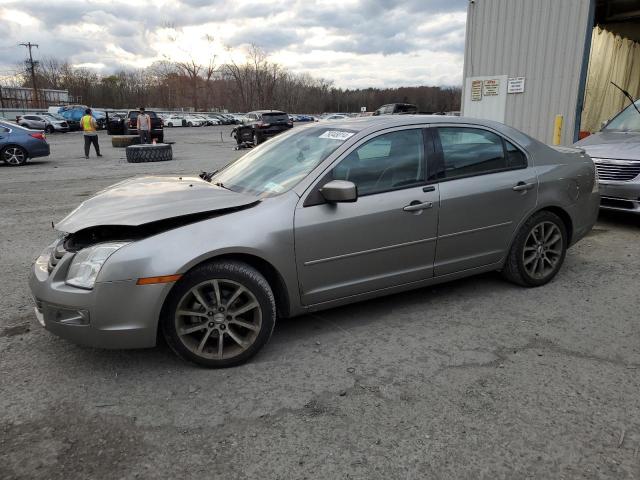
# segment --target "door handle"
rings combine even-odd
[[[511,188],[515,191],[527,191],[535,187],[535,183],[527,183],[520,181],[522,182],[518,182],[514,187]]]
[[[404,211],[409,212],[414,212],[432,208],[433,206],[433,202],[425,202],[421,203],[417,201],[413,201],[408,205],[403,208]]]

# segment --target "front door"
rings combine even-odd
[[[345,156],[315,188],[319,188],[331,179],[347,180],[357,184],[359,197],[355,203],[322,203],[306,206],[302,200],[295,212],[295,248],[300,290],[303,304],[311,305],[432,277],[437,231],[439,194],[437,185],[426,186],[426,168],[423,129],[411,128],[384,133],[362,143]]]
[[[480,128],[458,127],[436,127],[436,144],[440,144],[438,159],[440,163],[440,214],[437,250],[434,268],[435,276],[445,275],[499,262],[507,253],[515,231],[522,219],[531,214],[537,204],[537,177],[533,168],[529,168],[526,154],[512,143],[493,132]]]

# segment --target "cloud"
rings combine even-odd
[[[31,41],[41,46],[35,52],[38,58],[50,56],[68,60],[73,64],[102,65],[101,72],[108,73],[122,68],[145,67],[160,59],[184,60],[192,58],[206,65],[215,55],[219,64],[231,58],[238,62],[249,44],[255,44],[267,51],[274,60],[295,71],[334,80],[337,86],[378,86],[406,84],[459,84],[461,80],[467,0],[273,0],[257,3],[252,0],[49,0],[4,0],[0,9],[0,76],[25,59],[25,48],[17,46],[20,42]]]

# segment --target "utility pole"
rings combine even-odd
[[[32,51],[32,47],[39,48],[39,44],[33,44],[30,42],[19,44],[28,48],[29,52],[29,60],[27,61],[31,74],[32,84],[34,95],[35,108],[39,108],[40,106],[39,98],[38,94],[36,81],[35,68],[38,62],[33,62]]]

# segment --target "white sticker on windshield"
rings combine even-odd
[[[282,192],[283,191],[283,187],[279,184],[273,182],[269,182],[264,186],[265,190],[272,191],[278,193]]]
[[[325,132],[318,137],[320,138],[324,138],[336,140],[341,140],[343,141],[349,138],[355,134],[353,132],[339,131],[327,131]]]

